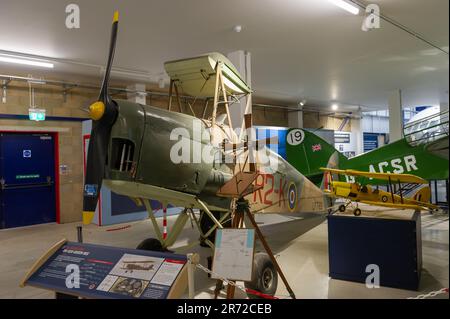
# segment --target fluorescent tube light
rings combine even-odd
[[[49,68],[53,68],[54,64],[52,63],[44,62],[33,60],[23,58],[19,58],[8,56],[0,56],[0,62],[12,63],[19,64],[35,66]]]
[[[328,0],[328,1],[341,8],[355,15],[358,15],[359,13],[359,8],[356,6],[346,1],[342,0]]]

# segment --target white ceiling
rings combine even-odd
[[[141,71],[152,75],[152,82],[164,75],[163,63],[168,60],[191,56],[212,51],[226,53],[241,49],[252,53],[252,85],[256,96],[282,103],[295,104],[305,97],[310,105],[328,107],[334,100],[342,105],[359,105],[372,108],[386,108],[389,92],[402,88],[404,106],[433,105],[448,101],[448,55],[382,20],[380,29],[365,32],[361,31],[362,15],[354,16],[324,0],[129,0],[125,1],[87,0],[62,1],[58,0],[0,0],[0,50],[12,51],[96,65],[105,64],[110,34],[111,16],[116,7],[120,10],[119,36],[114,67]],[[371,0],[364,3],[379,3],[382,13],[421,35],[448,52],[449,38],[449,0]],[[98,67],[59,63],[50,71],[0,64],[0,73],[40,76],[59,79],[74,80],[82,76],[100,77]],[[65,6],[69,3],[77,3],[81,11],[81,29],[67,29],[65,25]],[[243,25],[242,33],[233,32],[233,25]]]

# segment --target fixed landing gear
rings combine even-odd
[[[348,205],[350,205],[353,207],[354,207],[353,214],[356,216],[360,216],[362,212],[360,208],[359,208],[357,204],[356,205],[351,205],[351,203],[352,202],[350,202],[346,204],[342,204],[338,207],[338,211],[341,212],[345,212]]]
[[[154,238],[148,238],[144,240],[135,248],[138,249],[143,250],[154,251],[163,252],[168,250],[164,249],[161,243],[158,239]]]
[[[264,294],[271,295],[275,295],[277,287],[278,281],[278,275],[275,266],[269,256],[265,253],[255,253],[253,264],[254,262],[252,277],[252,281],[244,283],[246,288],[250,289],[255,290]],[[255,295],[249,294],[249,299],[259,299],[262,297]]]

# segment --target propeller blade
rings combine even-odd
[[[90,224],[94,216],[105,172],[105,168],[107,159],[108,147],[112,127],[117,117],[117,107],[116,102],[112,101],[108,93],[108,88],[111,69],[114,57],[118,30],[118,20],[119,14],[117,10],[114,14],[111,35],[110,46],[107,64],[98,100],[89,107],[89,113],[92,120],[92,127],[87,157],[83,201],[83,224]]]
[[[98,100],[102,101],[106,104],[108,104],[109,100],[108,90],[110,75],[111,70],[115,52],[118,29],[118,25],[119,13],[120,12],[116,11],[114,13],[111,33],[110,44],[108,59],[102,83],[101,89]]]
[[[88,224],[91,222],[95,212],[105,171],[107,152],[107,148],[109,139],[110,129],[106,126],[99,123],[93,122],[93,126],[89,142],[87,159],[83,201],[83,223]]]

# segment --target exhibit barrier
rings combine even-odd
[[[406,299],[423,299],[432,298],[437,296],[441,294],[448,294],[449,292],[449,288],[443,288],[437,291],[430,292],[426,294],[422,294],[415,297],[410,297]]]

